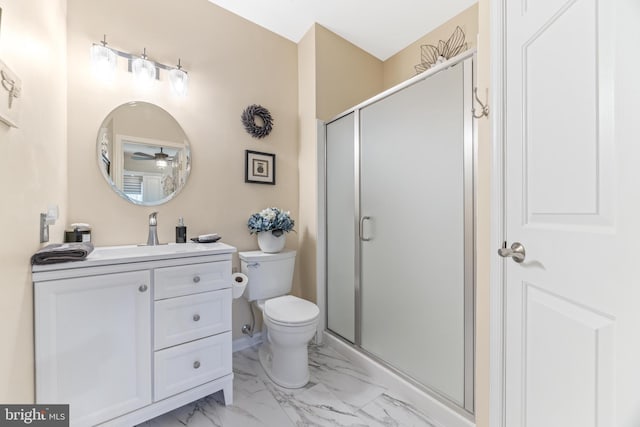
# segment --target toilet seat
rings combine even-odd
[[[309,301],[290,295],[286,295],[267,300],[264,304],[264,315],[272,322],[279,325],[288,326],[302,326],[316,322],[319,315],[319,309],[317,305]]]

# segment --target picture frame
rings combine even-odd
[[[254,183],[274,185],[276,184],[276,154],[260,152],[249,150],[245,150],[245,183]]]

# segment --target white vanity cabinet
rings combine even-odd
[[[189,243],[180,245],[166,245],[160,249],[140,247],[96,248],[85,261],[37,266],[33,266],[36,370],[36,402],[44,404],[70,404],[71,426],[131,426],[223,389],[225,404],[232,402],[231,285],[231,256],[235,248],[219,243],[206,245]]]

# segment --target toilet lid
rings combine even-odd
[[[294,324],[306,323],[315,320],[319,314],[319,308],[312,302],[290,295],[287,295],[271,299],[265,302],[264,311],[267,316],[272,320],[279,323]]]

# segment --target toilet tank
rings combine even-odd
[[[244,296],[250,301],[267,299],[285,295],[289,293],[292,287],[292,283],[294,268],[296,251],[289,251],[272,254],[265,253],[261,251],[253,251],[249,252],[239,252],[239,256],[241,263],[241,270],[248,278],[247,287]]]

